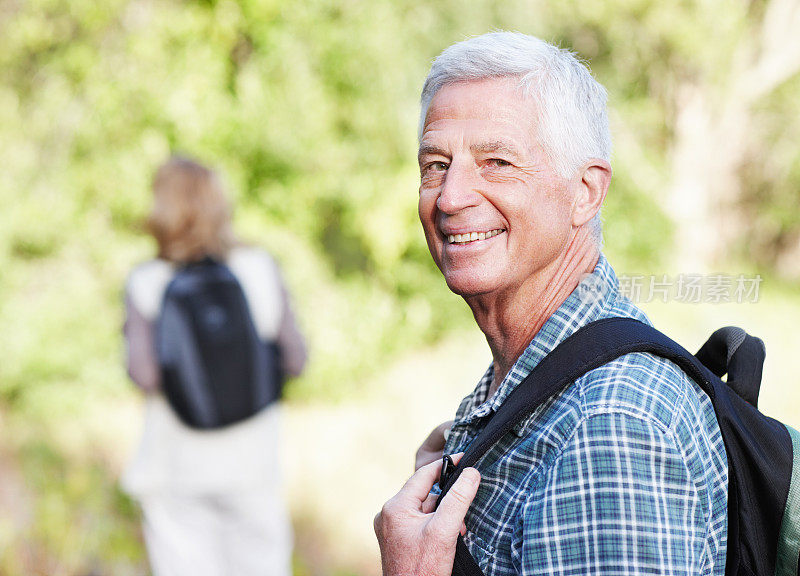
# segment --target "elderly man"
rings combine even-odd
[[[615,273],[601,252],[599,211],[611,180],[610,145],[605,90],[572,54],[527,35],[499,32],[473,38],[449,47],[434,61],[422,93],[419,158],[420,174],[419,214],[431,254],[451,290],[465,298],[489,344],[494,360],[473,392],[462,401],[444,447],[444,454],[462,452],[511,392],[553,347],[587,323],[606,317],[630,317],[647,322],[645,315],[619,292]],[[422,574],[432,576],[451,574],[457,535],[462,533],[469,551],[485,574],[724,574],[727,527],[727,464],[723,443],[711,403],[695,383],[671,362],[647,354],[634,352],[590,372],[551,399],[497,443],[490,457],[465,471],[434,512],[438,462],[422,466],[374,520],[386,575]]]

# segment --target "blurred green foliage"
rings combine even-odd
[[[673,225],[661,210],[661,187],[668,177],[676,88],[682,79],[723,73],[733,47],[764,11],[765,2],[612,0],[602,2],[365,0],[284,2],[277,0],[0,0],[0,222],[0,406],[21,439],[13,444],[32,492],[41,495],[29,537],[64,562],[68,574],[87,566],[61,548],[77,548],[102,566],[123,566],[136,557],[134,513],[101,472],[103,458],[88,456],[80,473],[69,455],[47,446],[59,426],[130,394],[122,366],[121,293],[129,269],[155,252],[139,226],[150,205],[149,183],[153,169],[172,152],[188,153],[222,170],[237,204],[236,223],[242,238],[269,248],[281,263],[313,355],[309,371],[288,391],[291,401],[329,400],[367,393],[359,383],[404,349],[429,343],[470,324],[468,308],[447,290],[430,259],[416,216],[417,171],[415,157],[419,91],[431,59],[450,43],[494,28],[522,30],[577,50],[609,89],[616,142],[615,177],[605,210],[607,251],[615,262],[640,270],[656,269],[669,248]],[[757,215],[756,251],[744,240],[744,255],[768,267],[800,231],[796,209],[800,180],[798,82],[795,78],[764,102],[759,110],[763,137],[773,143],[769,156],[754,154],[741,173],[749,185],[745,201]],[[79,530],[84,515],[103,518],[103,510],[117,517],[117,524],[100,527],[110,539],[73,541],[65,537],[98,529]],[[15,574],[14,561],[3,559],[0,572]]]

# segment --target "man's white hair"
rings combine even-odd
[[[570,50],[560,48],[535,37],[515,32],[491,32],[449,46],[434,60],[422,90],[419,135],[421,140],[425,120],[429,107],[436,93],[443,87],[453,83],[501,77],[519,77],[521,89],[526,96],[531,97],[538,128],[536,136],[553,168],[564,178],[571,178],[580,167],[592,157],[610,162],[612,146],[607,111],[607,92]],[[591,223],[600,243],[600,222],[599,213]]]

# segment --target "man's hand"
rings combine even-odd
[[[453,421],[452,419],[441,424],[434,429],[423,442],[416,452],[415,461],[415,470],[419,470],[422,467],[437,460],[441,462],[446,439],[445,434],[452,427]]]
[[[379,543],[384,576],[451,576],[458,534],[466,531],[463,521],[469,507],[477,492],[481,475],[473,468],[466,468],[445,496],[438,508],[434,511],[437,496],[429,493],[440,474],[441,460],[422,467],[408,480],[400,491],[384,505],[381,511],[375,518],[374,527]],[[457,463],[460,458],[461,454],[453,456],[453,461]]]

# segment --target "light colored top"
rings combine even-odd
[[[123,475],[122,487],[135,496],[171,492],[214,493],[261,487],[279,482],[279,406],[277,402],[249,419],[218,430],[196,430],[188,427],[178,419],[159,390],[160,378],[154,343],[154,327],[165,291],[176,270],[172,263],[157,259],[141,264],[131,272],[126,287],[126,318],[125,329],[128,373],[133,381],[146,392],[143,433],[137,452]],[[238,247],[232,250],[226,263],[241,285],[249,306],[258,335],[265,340],[277,340],[281,351],[281,361],[285,374],[298,376],[305,364],[306,352],[304,341],[297,328],[277,265],[265,251],[249,247]]]

